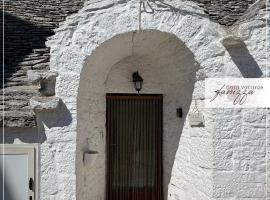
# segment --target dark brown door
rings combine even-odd
[[[121,95],[117,94],[108,94],[107,97],[107,200],[163,200],[162,181],[162,121],[163,100],[162,95],[129,95],[125,94]]]

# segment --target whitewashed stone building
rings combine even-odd
[[[254,1],[213,1],[207,0],[193,1],[179,0],[157,1],[148,0],[89,0],[75,8],[69,16],[62,20],[52,34],[46,35],[46,49],[40,45],[34,52],[23,55],[24,60],[16,63],[20,69],[25,85],[16,82],[19,77],[5,79],[6,98],[2,105],[6,113],[2,119],[4,128],[3,143],[9,148],[34,145],[34,182],[35,186],[33,198],[44,200],[105,200],[108,193],[108,140],[108,96],[137,94],[132,81],[132,74],[137,71],[144,80],[140,96],[162,95],[163,99],[161,164],[163,171],[160,185],[162,199],[169,200],[270,200],[270,161],[268,156],[270,143],[266,138],[270,138],[269,127],[270,122],[269,109],[257,108],[205,108],[204,103],[205,99],[204,92],[205,78],[266,78],[270,76],[270,71],[266,53],[269,48],[267,41],[267,31],[266,2],[262,0]],[[194,111],[202,113],[204,120],[200,126],[191,126],[188,115]],[[38,59],[43,61],[29,63],[29,58],[41,55]],[[19,98],[22,92],[28,93],[26,100]],[[28,102],[23,107],[17,106],[20,101]],[[110,199],[127,200],[119,195]],[[47,20],[48,25],[54,21]]]

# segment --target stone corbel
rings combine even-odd
[[[30,105],[31,109],[35,110],[46,111],[55,110],[60,104],[61,99],[58,97],[52,96],[50,97],[32,97],[30,100]]]
[[[243,40],[240,36],[234,35],[226,35],[226,36],[222,38],[221,42],[225,48],[232,47],[234,47],[241,46],[243,42]]]
[[[31,83],[35,84],[39,84],[40,86],[39,93],[40,91],[40,96],[36,96],[31,98],[29,103],[31,108],[34,110],[46,111],[47,110],[48,111],[56,109],[59,105],[61,100],[59,97],[55,97],[55,88],[56,78],[59,74],[57,72],[49,71],[42,72],[38,71],[30,70],[27,73],[28,79]]]
[[[223,36],[220,41],[222,44],[226,49],[231,48],[235,48],[240,47],[243,43],[245,39],[245,37],[241,34],[239,30],[239,26],[237,25],[230,27],[223,27]]]
[[[39,92],[40,92],[42,96],[54,96],[55,94],[55,88],[56,78],[58,75],[58,73],[57,72],[49,71],[43,72],[31,70],[28,70],[27,72],[28,80],[34,84],[40,84],[40,87]]]

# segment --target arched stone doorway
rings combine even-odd
[[[184,127],[185,118],[190,106],[198,67],[193,55],[183,42],[176,37],[175,35],[155,30],[145,30],[130,32],[118,35],[100,45],[86,60],[81,74],[78,97],[77,154],[76,168],[77,172],[77,199],[105,199],[106,171],[106,93],[135,93],[134,87],[132,81],[131,76],[134,71],[139,71],[144,79],[144,84],[141,92],[145,94],[163,94],[164,98],[163,121],[163,181],[164,195],[166,199],[176,152],[178,148],[181,134]],[[92,153],[93,160],[91,164],[84,165],[82,155],[89,148]],[[183,109],[183,118],[178,118],[176,114],[176,109],[180,107]]]
[[[164,187],[165,195],[172,199],[182,198],[187,199],[208,199],[212,194],[211,163],[210,155],[212,147],[211,126],[191,129],[186,118],[191,100],[198,99],[201,107],[203,101],[203,79],[207,76],[217,76],[222,74],[225,69],[222,65],[224,50],[220,42],[219,26],[208,19],[199,8],[188,2],[180,2],[175,0],[170,2],[168,9],[160,10],[153,13],[142,13],[141,24],[142,31],[138,31],[138,1],[117,1],[113,4],[109,1],[104,1],[91,4],[86,4],[84,8],[75,15],[71,16],[57,29],[55,35],[46,43],[51,49],[50,70],[59,72],[56,83],[56,95],[61,98],[69,111],[72,122],[67,126],[54,128],[48,135],[56,133],[65,141],[64,151],[66,156],[65,162],[58,165],[65,165],[60,175],[61,186],[57,195],[69,199],[103,199],[105,192],[105,140],[106,136],[105,123],[105,95],[109,92],[120,93],[134,93],[135,91],[131,82],[131,72],[138,69],[145,80],[142,93],[164,93],[164,104],[168,104],[167,111],[164,115],[164,142],[171,145],[164,148],[164,165],[166,169],[164,177]],[[87,139],[90,143],[90,149],[97,153],[94,166],[83,166],[83,152],[87,150]],[[176,110],[180,106],[183,110],[183,118],[176,118]],[[179,9],[183,3],[187,6],[183,10]],[[208,113],[204,116],[208,120]],[[206,152],[201,155],[197,152]],[[203,138],[197,137],[204,134]],[[40,184],[46,184],[45,180]]]

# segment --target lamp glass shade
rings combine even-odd
[[[137,92],[139,92],[142,88],[143,81],[137,81],[133,83],[135,84],[134,85]]]

